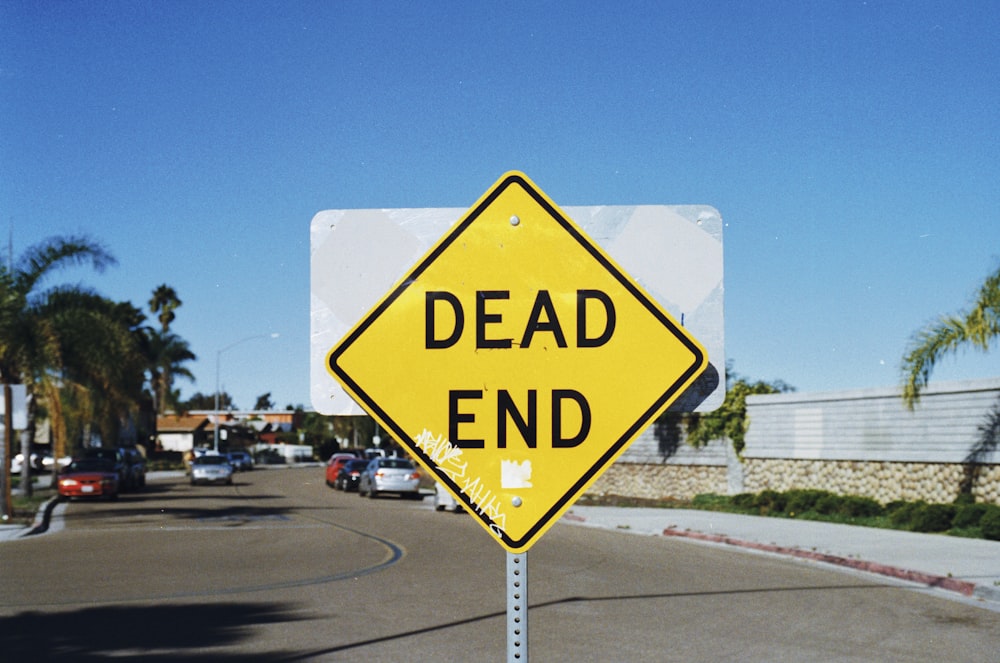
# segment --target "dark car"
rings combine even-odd
[[[336,480],[340,470],[346,463],[359,458],[351,453],[339,452],[333,454],[328,461],[324,469],[325,475],[325,480],[327,485],[336,488]]]
[[[349,461],[341,467],[336,479],[334,488],[348,492],[357,491],[361,473],[367,466],[370,460],[364,459],[357,459]]]
[[[119,479],[119,487],[120,491],[136,490],[145,486],[146,480],[146,465],[144,456],[135,447],[91,447],[83,450],[78,458],[85,459],[102,459],[112,462]]]
[[[249,471],[253,469],[254,463],[252,456],[247,451],[229,451],[226,455],[230,463],[233,467],[235,471]]]

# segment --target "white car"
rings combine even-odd
[[[206,454],[195,458],[192,463],[191,470],[191,484],[195,485],[199,483],[219,483],[232,484],[233,467],[229,462],[226,456]]]
[[[391,457],[387,458],[377,457],[370,461],[366,468],[361,472],[358,485],[359,495],[375,498],[382,493],[396,493],[403,497],[407,497],[411,499],[422,499],[419,489],[421,475],[410,460],[403,458]]]
[[[456,513],[463,511],[463,505],[456,500],[450,492],[439,482],[435,483],[434,500],[434,510],[439,511],[451,510]]]

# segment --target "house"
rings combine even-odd
[[[210,422],[208,417],[202,414],[174,414],[157,415],[157,439],[156,444],[157,450],[168,451],[187,451],[199,446],[207,446],[211,444],[213,431],[209,426]]]

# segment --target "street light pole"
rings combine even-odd
[[[250,340],[269,338],[279,338],[279,333],[273,333],[271,334],[259,334],[246,337],[218,350],[216,358],[216,365],[215,406],[214,439],[213,448],[216,454],[219,452],[219,433],[221,413],[220,410],[220,374],[221,356],[224,352]]]

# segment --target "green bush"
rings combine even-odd
[[[810,489],[799,489],[786,492],[787,502],[786,508],[788,512],[792,513],[799,514],[814,510],[818,501],[823,498],[833,494],[827,491]]]
[[[749,493],[743,493],[732,496],[731,501],[734,506],[744,509],[750,509],[755,507],[755,503],[756,495]]]
[[[975,497],[973,494],[966,492],[961,492],[955,499],[953,503],[960,506],[963,505],[972,505],[975,501]]]
[[[827,494],[822,496],[815,502],[814,509],[817,513],[824,515],[831,515],[841,513],[842,498],[838,495],[832,494]]]
[[[1000,541],[1000,507],[994,505],[990,505],[980,519],[980,527],[984,538],[997,541]]]
[[[843,497],[841,501],[841,513],[846,516],[857,518],[865,518],[876,517],[882,515],[884,510],[881,504],[877,501],[871,498],[859,496],[849,495]]]
[[[958,508],[952,523],[953,528],[968,528],[979,527],[982,517],[988,511],[988,505],[981,503],[962,503]]]
[[[912,502],[894,501],[886,505],[886,511],[892,525],[897,528],[912,529],[912,525],[916,512],[928,504],[923,501]]]
[[[696,508],[706,510],[719,510],[725,508],[735,501],[735,496],[732,500],[727,496],[713,493],[697,494],[692,500],[691,505]]]
[[[913,531],[922,532],[942,532],[951,528],[956,511],[956,507],[952,504],[924,504],[914,512],[910,527]]]
[[[784,513],[787,502],[786,494],[771,490],[764,490],[755,497],[754,504],[759,510],[763,516],[770,513]]]

